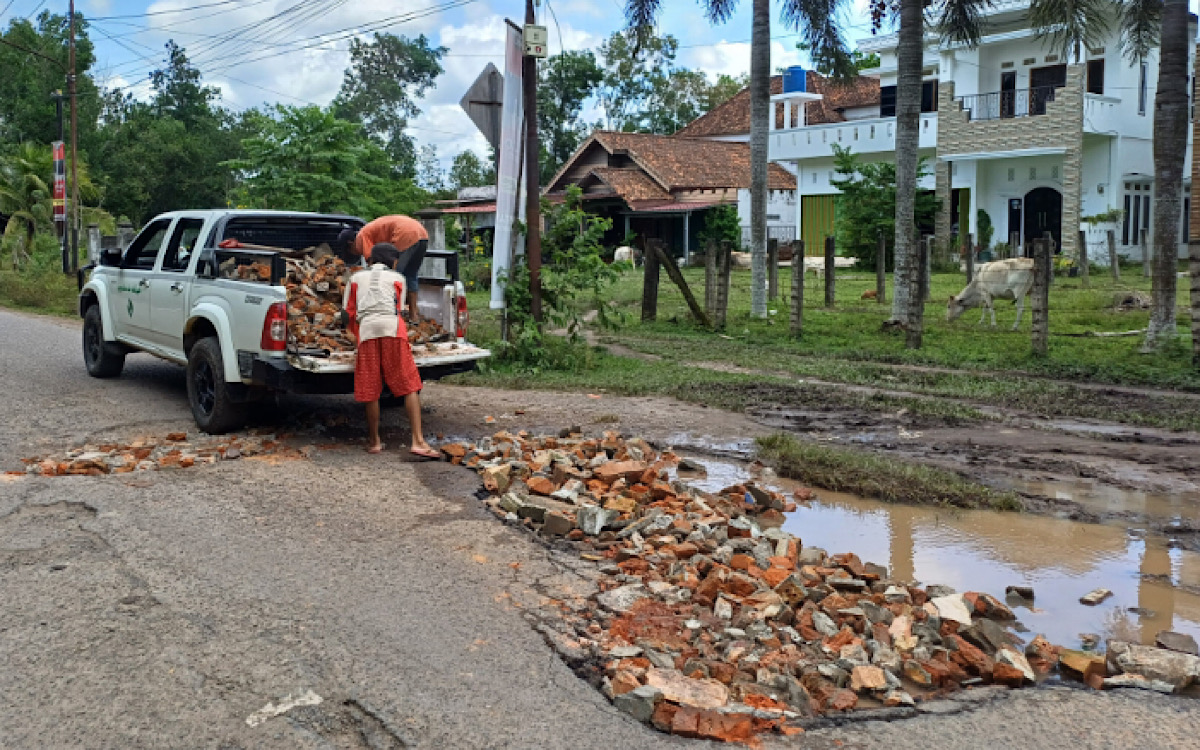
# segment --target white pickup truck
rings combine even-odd
[[[106,250],[79,293],[79,312],[84,321],[82,354],[89,374],[100,379],[119,376],[127,353],[143,351],[186,366],[188,399],[197,425],[206,432],[221,433],[241,426],[247,405],[273,391],[336,394],[353,392],[354,354],[289,348],[287,329],[287,290],[282,284],[287,269],[284,254],[278,251],[220,247],[221,243],[301,250],[325,243],[333,246],[340,230],[364,225],[357,217],[276,211],[206,210],[165,213],[149,222],[127,248]],[[468,320],[465,294],[459,278],[455,252],[430,250],[421,269],[418,302],[420,313],[454,334],[449,341],[413,347],[416,362],[425,381],[472,369],[491,352],[470,345],[465,339]],[[270,267],[270,277],[256,281],[222,277],[219,268],[230,260]]]

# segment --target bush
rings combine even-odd
[[[601,303],[602,296],[619,277],[619,269],[603,261],[601,240],[611,228],[611,220],[588,214],[582,207],[582,192],[576,187],[571,187],[562,203],[552,204],[544,200],[542,208],[549,228],[543,237],[541,281],[544,324],[567,332],[566,340],[550,336],[532,319],[529,270],[524,255],[516,259],[506,280],[506,302],[511,340],[501,349],[501,357],[533,370],[587,367],[591,353],[579,337],[582,320],[580,302],[590,296],[599,312],[598,322],[603,326],[616,323],[609,306]]]
[[[727,242],[734,248],[740,247],[742,232],[737,207],[732,205],[722,205],[708,211],[705,216],[704,226],[697,236],[702,248],[706,247],[711,242],[720,243]]]

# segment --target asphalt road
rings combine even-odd
[[[0,485],[0,748],[605,748],[702,747],[706,744],[664,736],[628,719],[566,668],[532,626],[547,593],[586,595],[591,584],[586,569],[561,559],[481,511],[471,474],[445,464],[410,464],[398,452],[368,458],[356,442],[359,411],[349,399],[289,400],[270,418],[300,423],[295,439],[324,445],[308,460],[281,462],[242,460],[191,469],[107,477],[23,478]],[[0,470],[18,468],[19,459],[93,441],[193,429],[180,368],[143,356],[131,357],[120,380],[92,381],[82,369],[78,328],[68,322],[0,312]],[[820,730],[769,746],[894,748],[1193,747],[1200,730],[1200,703],[1188,699],[1044,689],[960,704],[955,714]],[[519,403],[529,395],[433,385],[427,389],[429,433],[461,434],[501,406]],[[671,433],[702,417],[704,411],[649,399],[608,399],[604,409],[653,421],[646,431]],[[564,396],[528,406],[531,427],[578,414],[585,397]],[[311,691],[323,700],[251,726],[245,720],[267,704]],[[403,414],[384,412],[391,445],[403,439]],[[327,430],[315,413],[345,417],[352,427]]]

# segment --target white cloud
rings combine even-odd
[[[714,45],[688,48],[679,53],[680,62],[687,67],[698,69],[703,71],[713,78],[720,74],[735,76],[749,73],[750,65],[750,44],[746,42],[727,42],[723,41]],[[803,64],[805,60],[803,53],[796,49],[794,42],[772,41],[771,46],[771,69]]]

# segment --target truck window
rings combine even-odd
[[[163,244],[171,222],[168,218],[153,222],[145,227],[126,252],[122,267],[141,270],[152,270]]]
[[[180,220],[177,224],[167,248],[162,265],[164,271],[182,272],[187,270],[192,256],[199,244],[198,240],[205,221],[198,218],[186,218]]]

